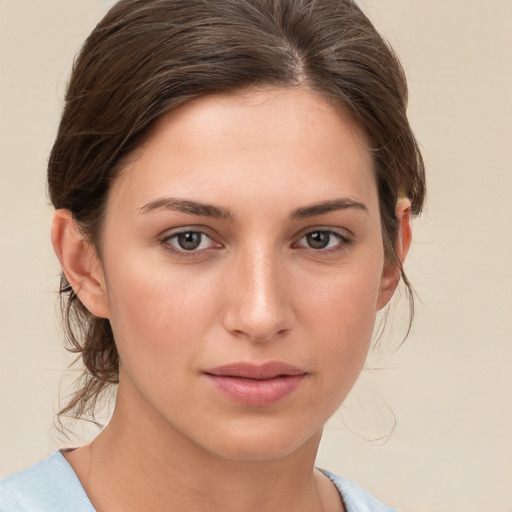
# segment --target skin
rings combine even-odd
[[[399,278],[397,264],[385,263],[375,173],[365,137],[346,113],[305,87],[290,89],[255,89],[197,99],[164,116],[113,184],[108,201],[100,255],[80,234],[67,210],[56,211],[52,239],[65,274],[82,301],[94,315],[110,319],[122,363],[117,402],[111,422],[93,443],[65,454],[98,511],[177,510],[239,512],[345,510],[332,483],[313,468],[323,426],[345,398],[359,374],[367,354],[377,311],[390,300]],[[276,360],[301,368],[306,375],[294,392],[274,404],[258,407],[242,405],[224,397],[204,374],[209,368],[240,361],[258,364]],[[410,243],[409,202],[404,200],[396,207],[401,229],[397,250],[402,261]],[[197,249],[183,250],[177,233],[204,233]],[[196,207],[190,211],[176,200],[216,206],[222,213]],[[327,247],[310,246],[320,239]]]

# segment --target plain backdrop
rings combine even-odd
[[[412,512],[512,512],[512,503],[512,73],[512,0],[365,0],[360,5],[401,56],[410,84],[410,119],[423,149],[428,170],[429,198],[424,216],[415,223],[414,245],[406,268],[419,296],[413,332],[397,352],[403,332],[405,305],[398,305],[394,328],[385,335],[342,410],[328,423],[317,463],[356,481],[398,510]],[[55,134],[72,59],[84,39],[112,2],[97,0],[0,0],[0,475],[5,475],[35,462],[59,447],[84,442],[94,431],[86,428],[81,439],[64,440],[52,425],[61,395],[68,393],[74,372],[63,373],[70,360],[63,350],[56,305],[59,270],[48,239],[51,214],[45,191],[45,165]]]

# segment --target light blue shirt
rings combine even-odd
[[[0,512],[96,512],[75,473],[61,453],[57,451],[42,461],[27,469],[0,480]],[[350,481],[324,470],[320,470],[336,485],[344,501],[347,512],[396,512],[395,510],[383,504],[361,488]]]

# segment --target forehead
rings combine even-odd
[[[341,195],[357,195],[367,202],[376,198],[376,189],[373,159],[362,131],[343,108],[336,108],[324,97],[304,87],[286,88],[249,89],[234,93],[209,95],[188,102],[162,117],[122,171],[113,188],[112,195],[121,197],[126,204],[147,202],[167,194],[172,196],[181,195],[190,199],[203,199],[206,195],[209,202],[221,203],[229,199],[236,200],[243,188],[244,194],[281,195],[281,201],[291,200],[303,204]]]

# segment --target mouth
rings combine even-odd
[[[226,365],[207,370],[204,374],[220,394],[231,401],[248,406],[261,407],[275,403],[282,400],[293,393],[300,385],[307,376],[307,372],[294,366],[280,362],[271,362],[260,365],[241,362]]]

